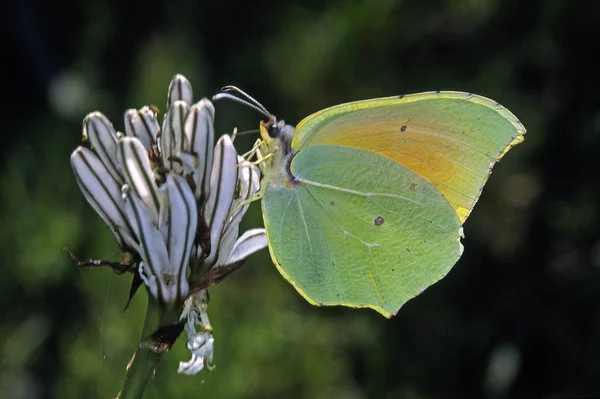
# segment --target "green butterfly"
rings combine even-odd
[[[262,139],[257,147],[257,158],[263,174],[260,194],[270,253],[279,271],[307,301],[315,305],[336,305],[371,308],[390,318],[402,305],[445,276],[462,254],[462,226],[476,203],[494,165],[511,148],[524,140],[525,128],[513,114],[496,102],[480,96],[461,92],[430,92],[346,103],[322,110],[304,119],[295,129],[274,118],[257,102],[240,90],[230,86],[223,90],[234,90],[253,100],[251,105],[270,118],[260,126]]]

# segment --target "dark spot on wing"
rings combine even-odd
[[[334,206],[335,204],[335,202],[334,201],[330,201],[329,205],[330,203],[330,206]]]
[[[442,92],[438,90],[439,91],[435,91],[435,94],[439,94],[438,95]]]
[[[398,99],[400,99],[404,98],[405,95],[400,95],[399,94]]]
[[[375,218],[374,222],[375,226],[379,226],[383,224],[384,222],[384,218],[380,216],[379,216]]]
[[[407,128],[407,127],[406,125],[402,125],[400,129],[401,132],[405,132]]]
[[[413,191],[415,190],[417,185],[416,184],[415,182],[411,182],[410,186],[409,184],[409,188],[412,192]]]

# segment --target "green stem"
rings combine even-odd
[[[141,344],[150,336],[160,328],[164,313],[154,298],[148,294],[148,302],[146,316],[139,344],[134,357],[127,374],[123,388],[118,397],[120,399],[141,399],[148,382],[152,377],[156,366],[165,352],[156,352],[147,346]]]

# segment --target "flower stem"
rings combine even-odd
[[[141,399],[149,380],[153,377],[153,373],[164,353],[163,351],[156,351],[147,345],[142,344],[146,341],[146,339],[159,329],[164,312],[154,298],[148,294],[148,302],[146,316],[139,344],[129,368],[127,374],[123,388],[118,397],[120,399]]]

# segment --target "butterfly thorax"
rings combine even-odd
[[[269,184],[293,187],[300,183],[291,173],[290,168],[291,161],[295,154],[292,149],[291,144],[295,131],[294,127],[290,125],[286,125],[283,120],[277,121],[274,116],[271,116],[268,122],[261,121],[260,128],[262,142],[259,149],[259,153],[262,160],[259,165],[263,176],[261,184],[263,190]]]

